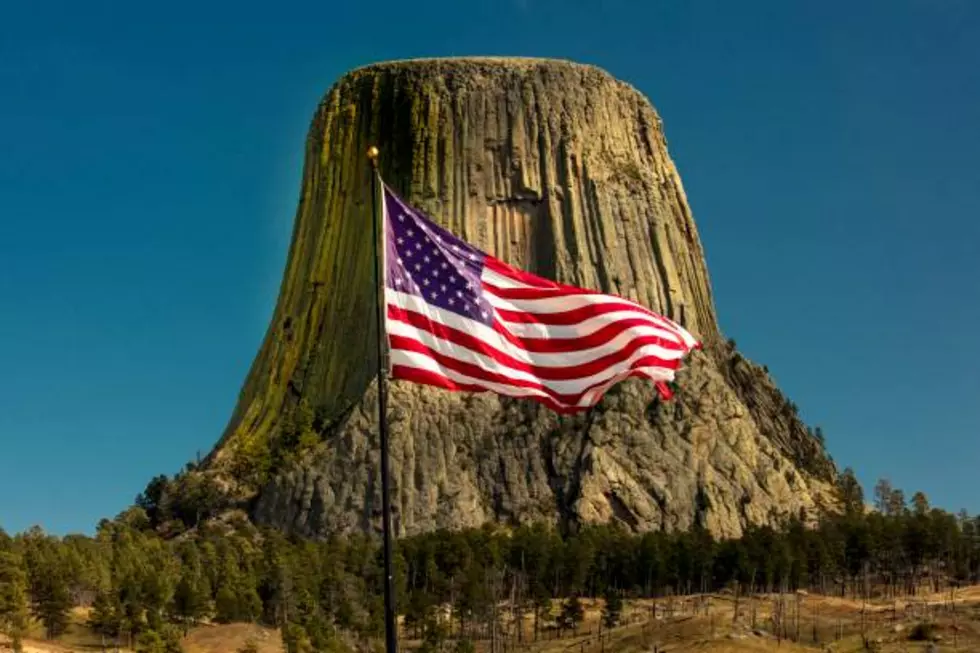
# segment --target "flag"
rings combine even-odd
[[[382,182],[386,320],[385,329],[390,349],[390,377],[457,391],[493,392],[502,395],[536,400],[561,413],[577,412],[595,405],[611,386],[629,377],[643,377],[654,381],[664,400],[671,397],[670,385],[686,354],[701,345],[690,333],[674,322],[634,302],[619,297],[562,284],[521,271],[463,241],[402,200]]]

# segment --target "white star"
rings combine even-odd
[[[398,237],[397,239],[397,243],[400,245],[404,243],[404,239],[402,237]]]
[[[464,310],[468,312],[470,311],[470,307],[469,304],[465,303],[464,304]]]
[[[429,284],[429,280],[424,278],[422,282],[424,286],[428,286]]]
[[[443,243],[442,242],[441,236],[437,235],[436,237],[436,241],[439,243]]]
[[[446,262],[442,262],[441,264],[441,268],[443,269],[447,269],[448,268],[448,264]]]
[[[467,291],[468,290],[472,290],[472,283],[468,281],[466,284]]]
[[[431,259],[430,258],[430,257],[426,255],[423,259],[425,263],[429,263]]]
[[[451,298],[448,299],[448,303],[450,306],[454,305],[455,301],[455,299]]]
[[[402,222],[404,222],[405,218],[405,215],[403,214],[399,214],[398,216],[398,220]]]
[[[406,232],[408,236],[411,237],[414,235],[414,231],[410,228]]]
[[[444,292],[448,291],[447,290],[447,286],[444,284],[441,285],[441,290]]]
[[[421,269],[421,264],[415,264],[414,268],[415,268],[416,271],[420,271]]]
[[[456,291],[456,295],[461,298],[463,297],[463,293],[460,291]]]
[[[488,317],[488,313],[485,311],[481,311],[481,315],[483,319],[486,319]]]
[[[438,297],[438,293],[435,291],[433,291],[430,295],[432,299],[436,299]]]
[[[410,250],[407,250],[405,255],[407,258],[411,258],[413,254]]]
[[[439,274],[438,270],[433,270],[432,275],[434,277],[438,277],[439,275]]]
[[[450,282],[455,283],[456,281],[456,277],[455,275],[451,275],[450,278]]]
[[[396,286],[400,286],[402,283],[402,279],[400,278],[396,278],[394,282]]]
[[[416,243],[416,248],[417,250],[421,250],[422,248],[422,244],[420,243]]]

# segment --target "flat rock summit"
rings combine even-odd
[[[596,409],[582,415],[561,417],[532,402],[392,383],[389,402],[395,531],[402,536],[432,529],[547,521],[571,528],[583,523],[616,521],[635,531],[687,529],[698,523],[719,536],[737,536],[748,524],[770,524],[789,514],[812,516],[835,506],[835,467],[763,367],[744,359],[720,334],[702,245],[677,169],[669,157],[662,121],[645,96],[598,68],[555,60],[463,58],[387,62],[356,69],[340,79],[321,102],[309,130],[299,206],[277,306],[225,432],[207,461],[207,468],[228,481],[258,522],[309,536],[379,528],[381,503],[374,375],[376,365],[368,147],[379,146],[381,176],[402,196],[461,237],[504,260],[538,275],[631,298],[682,323],[705,343],[679,375],[678,397],[663,404],[651,383],[634,379],[614,387]]]

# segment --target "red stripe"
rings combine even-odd
[[[389,336],[390,348],[422,354],[432,359],[441,366],[477,380],[544,392],[555,401],[568,405],[575,405],[590,391],[610,383],[611,379],[606,379],[593,383],[577,393],[560,393],[542,384],[495,372],[437,351],[417,340],[401,336]],[[633,362],[627,370],[616,376],[647,376],[635,368],[654,366],[647,360],[654,357],[645,357]]]
[[[395,364],[392,368],[392,379],[401,380],[438,387],[451,391],[484,393],[493,391],[478,385],[459,383],[447,377],[425,370]],[[555,411],[564,414],[570,414],[586,410],[592,406],[579,407],[575,406],[566,406],[546,397],[521,395],[512,397],[518,399],[530,399],[543,404]]]
[[[601,295],[623,301],[612,305],[641,312],[659,321],[662,327],[671,331],[683,342],[674,325],[664,317],[639,304],[612,294],[605,294],[590,290],[551,282],[513,268],[491,257],[487,257],[485,266],[496,272],[530,285],[537,283],[536,288],[502,288],[486,280],[482,280],[482,285],[485,290],[502,299],[515,301],[545,299],[573,296],[592,296]],[[524,315],[532,316],[530,320],[514,319],[509,321],[540,321],[533,318],[547,315],[551,316],[559,313],[536,313],[532,310],[522,311]],[[520,314],[514,311],[506,311],[516,316]],[[545,322],[541,319],[541,323],[561,324],[557,322]],[[567,312],[582,311],[584,307]]]
[[[574,289],[573,287],[564,285],[548,279],[542,278],[511,266],[491,256],[487,255],[484,260],[484,266],[492,271],[521,283],[539,288],[562,289]]]
[[[529,311],[519,311],[495,307],[495,312],[509,322],[567,326],[577,324],[593,317],[613,312],[624,311],[631,311],[636,312],[649,318],[659,326],[677,335],[679,340],[683,342],[673,325],[665,321],[663,317],[641,306],[624,300],[620,301],[592,304],[564,311],[545,313],[536,313]]]
[[[590,334],[573,338],[530,337],[518,336],[510,332],[505,324],[495,320],[494,329],[514,345],[533,353],[566,353],[585,350],[604,345],[625,331],[640,326],[662,327],[646,318],[625,318],[603,327]],[[630,342],[637,341],[646,344],[659,345],[668,350],[687,352],[687,348],[684,344],[655,335],[634,336]]]
[[[591,376],[627,359],[638,349],[648,343],[642,342],[644,338],[637,338],[618,350],[581,364],[562,367],[536,366],[516,359],[474,336],[430,319],[420,313],[389,304],[388,309],[388,318],[406,323],[418,329],[424,330],[438,337],[483,355],[501,364],[546,380],[571,380]],[[656,357],[649,357],[657,361],[651,365],[668,369],[677,369],[680,365],[680,360],[667,360]]]
[[[558,312],[536,312],[532,306],[526,310],[495,309],[502,314],[507,313],[515,317],[512,321],[519,322],[526,321],[553,324],[568,324],[555,321],[553,316],[565,316],[574,323],[582,321],[581,315],[589,315],[588,311],[599,307],[611,306],[616,308],[600,311],[604,313],[613,310],[631,310],[648,316],[664,328],[670,330],[680,336],[675,326],[662,316],[638,304],[614,295],[603,295],[618,301],[590,304],[574,309]],[[566,293],[549,290],[529,289],[501,289],[484,280],[481,285],[489,293],[502,299],[515,301],[559,298],[588,295],[594,296],[600,293]]]

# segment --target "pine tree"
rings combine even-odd
[[[874,488],[874,501],[875,509],[881,514],[887,516],[892,516],[899,513],[895,509],[894,500],[896,491],[892,486],[890,480],[886,478],[880,478],[877,482]]]
[[[166,649],[166,645],[160,634],[153,630],[145,630],[137,638],[135,649],[136,653],[167,653]]]
[[[12,648],[18,653],[22,650],[21,640],[26,631],[29,617],[28,608],[27,577],[22,565],[22,561],[19,556],[12,552],[0,550],[0,632],[8,636],[12,642]]]
[[[122,604],[119,600],[118,593],[110,589],[101,589],[96,595],[89,618],[89,625],[95,633],[112,638],[118,637],[122,630],[125,617]]]
[[[192,569],[185,569],[175,589],[172,605],[172,613],[183,622],[185,626],[194,624],[208,614],[209,609],[210,593],[206,579]]]
[[[603,624],[607,628],[613,628],[619,624],[621,617],[623,606],[623,601],[619,592],[609,589],[605,595],[605,601],[602,613]]]
[[[574,595],[566,600],[563,606],[561,616],[561,622],[564,629],[575,631],[579,623],[583,622],[584,616],[584,608],[578,596]]]
[[[220,588],[215,598],[215,620],[219,623],[231,623],[239,620],[239,604],[238,597],[232,587],[226,584]]]
[[[287,653],[312,653],[314,649],[304,629],[299,624],[289,623],[282,630],[282,638],[284,647]]]
[[[181,640],[181,631],[177,628],[169,624],[162,627],[161,637],[163,641],[163,653],[184,653],[184,649]]]
[[[924,492],[918,491],[912,497],[911,501],[915,514],[919,516],[925,515],[930,510],[929,502]]]
[[[63,633],[69,623],[69,612],[73,604],[67,576],[55,551],[50,551],[42,560],[38,567],[37,574],[32,583],[33,612],[44,626],[47,639],[55,639]]]
[[[863,514],[864,510],[864,497],[862,488],[853,470],[848,466],[841,474],[838,480],[838,487],[842,504],[847,514]]]

